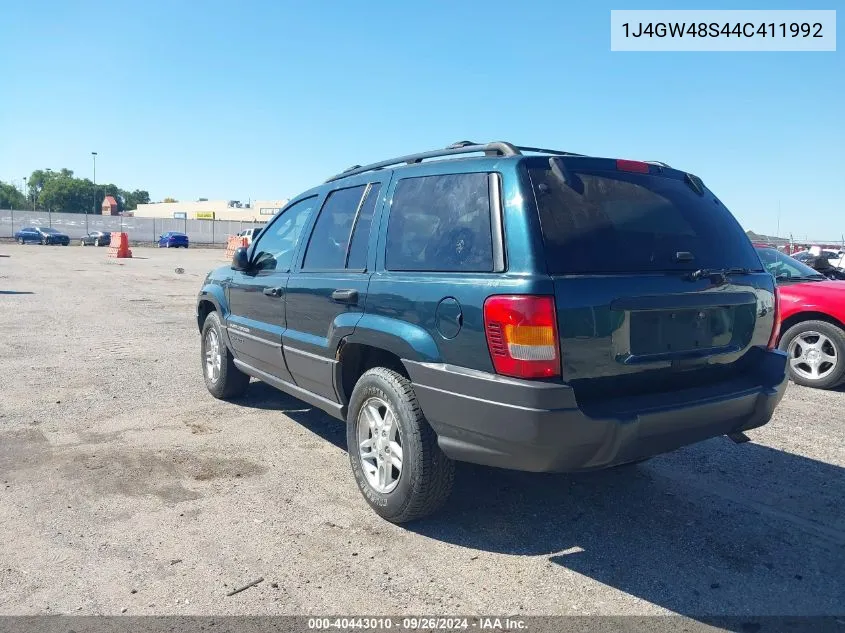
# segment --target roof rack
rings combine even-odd
[[[672,169],[671,166],[664,162],[658,161],[642,161],[648,164],[652,164],[655,165],[669,169]]]
[[[522,146],[517,146],[517,148],[521,153],[528,152],[556,155],[561,156],[586,156],[584,155],[566,151],[532,147]]]
[[[403,156],[366,165],[355,165],[330,178],[324,182],[331,182],[343,178],[400,164],[417,164],[426,159],[445,157],[456,155],[482,152],[488,156],[518,156],[525,152],[533,152],[560,155],[582,156],[581,155],[562,151],[520,146],[516,146],[508,142],[500,141],[481,144],[468,141],[458,141],[441,150],[435,150]]]

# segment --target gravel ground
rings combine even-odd
[[[166,250],[135,248],[134,260],[109,260],[104,249],[0,245],[0,264],[0,378],[0,614],[402,614],[687,614],[830,614],[842,611],[845,594],[845,448],[845,391],[815,391],[791,385],[771,424],[751,432],[752,442],[739,446],[722,437],[663,456],[639,466],[583,475],[532,475],[460,465],[452,500],[440,515],[404,528],[381,521],[365,506],[351,475],[341,423],[256,381],[239,404],[216,401],[202,382],[194,298],[206,271],[223,262],[220,250]],[[265,581],[232,597],[226,593],[260,577]]]

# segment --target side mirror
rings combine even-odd
[[[249,267],[248,251],[246,247],[240,247],[234,251],[231,268],[238,271],[246,271]]]

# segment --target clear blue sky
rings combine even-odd
[[[19,180],[36,168],[71,168],[79,175],[91,177],[91,151],[98,151],[97,181],[150,190],[152,198],[262,199],[291,197],[349,165],[442,146],[458,140],[505,140],[607,156],[661,160],[696,173],[725,201],[746,228],[774,234],[781,205],[781,234],[837,239],[845,230],[845,67],[842,38],[836,53],[610,53],[610,9],[731,8],[731,2],[575,2],[552,0],[399,0],[375,2],[240,0],[106,1],[4,0],[0,33],[3,91],[0,101],[0,181]],[[742,8],[795,9],[804,2],[744,1]],[[825,0],[812,9],[842,9],[841,3]]]

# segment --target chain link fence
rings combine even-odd
[[[45,211],[0,210],[0,238],[12,238],[15,232],[24,227],[50,226],[70,237],[72,241],[79,239],[92,231],[117,232],[127,232],[130,243],[147,242],[156,242],[163,233],[170,231],[177,231],[187,234],[191,243],[198,244],[226,244],[228,236],[235,235],[243,230],[265,226],[264,224],[248,221],[224,220],[199,220],[160,218],[145,218],[122,216],[106,216],[87,214],[49,213]]]

